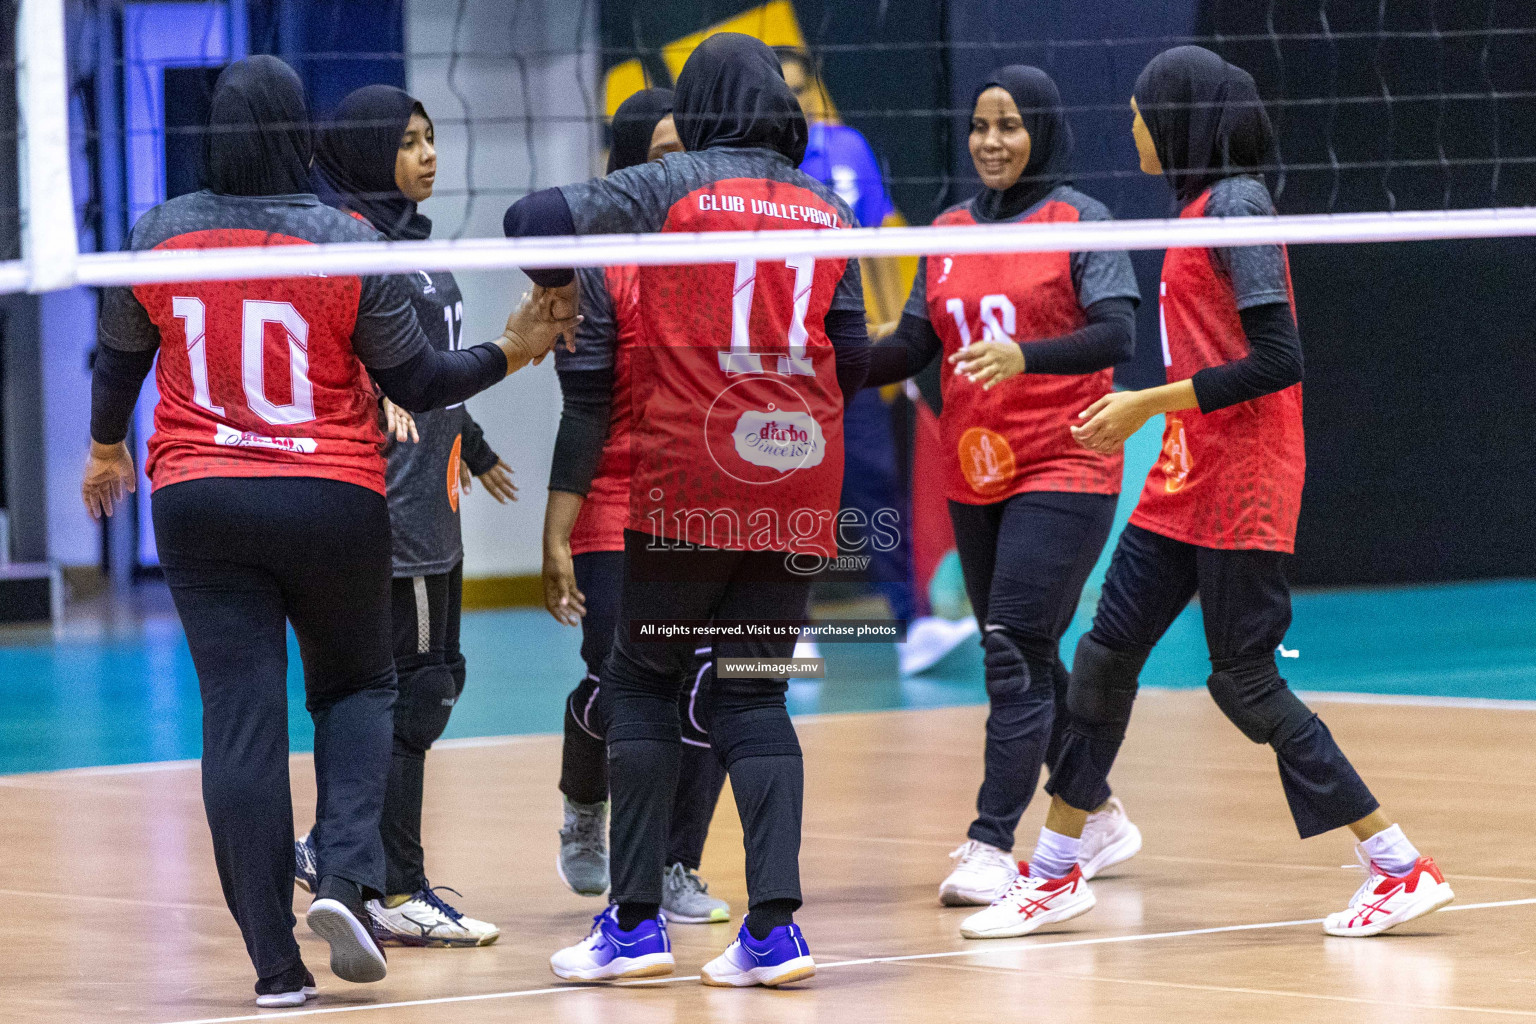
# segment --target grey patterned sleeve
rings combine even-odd
[[[98,319],[98,342],[123,352],[143,352],[157,350],[161,341],[159,331],[130,287],[111,287],[102,289]],[[136,243],[139,233],[137,224],[130,233],[124,248],[130,251],[140,248]]]
[[[157,350],[161,340],[158,328],[151,320],[147,312],[129,287],[103,288],[98,319],[98,343],[125,352],[149,352]]]
[[[396,276],[377,275],[362,277],[358,311],[352,337],[354,350],[360,361],[370,369],[389,369],[400,365],[430,346],[414,311],[409,287]]]
[[[829,310],[856,311],[862,314],[866,310],[863,293],[860,260],[852,258],[847,261],[845,270],[836,287]]]
[[[569,208],[576,232],[582,234],[655,232],[661,230],[673,202],[670,174],[665,160],[637,165],[600,178],[560,187]]]
[[[926,291],[926,256],[921,256],[918,261],[916,273],[908,299],[902,311],[904,315],[908,315],[925,320],[929,319]]]
[[[555,349],[555,366],[557,371],[584,371],[608,369],[614,365],[617,327],[612,298],[608,289],[604,271],[600,268],[578,268],[576,272],[579,283],[579,310],[584,319],[576,331],[576,350],[570,353],[558,344]]]
[[[1279,245],[1214,248],[1210,250],[1212,261],[1219,271],[1231,280],[1238,310],[1273,303],[1290,301],[1284,253]],[[1203,214],[1208,217],[1270,216],[1275,212],[1269,192],[1263,182],[1251,175],[1222,179],[1213,186]]]
[[[1139,304],[1141,298],[1129,254],[1124,251],[1104,251],[1100,252],[1073,252],[1070,256],[1070,271],[1080,307],[1085,309],[1104,299],[1121,298]],[[1072,190],[1068,198],[1079,211],[1079,222],[1098,222],[1112,220],[1109,210],[1097,200]]]

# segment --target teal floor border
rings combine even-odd
[[[192,758],[200,753],[200,709],[195,675],[179,625],[172,615],[154,615],[113,629],[0,642],[0,774]],[[1282,670],[1297,689],[1438,697],[1536,700],[1536,581],[1508,581],[1412,588],[1315,592],[1295,595],[1295,622],[1285,642],[1299,657],[1282,659]],[[540,610],[466,613],[463,642],[470,682],[447,730],[449,738],[559,731],[564,695],[581,674],[578,631],[560,626]],[[889,645],[825,645],[828,679],[792,683],[789,704],[795,714],[929,708],[984,703],[979,647],[969,643],[924,676],[901,679]],[[1201,687],[1208,672],[1198,606],[1180,616],[1145,668],[1143,683],[1163,687]],[[290,642],[289,723],[294,750],[310,750],[314,735],[303,705],[296,650]],[[1062,647],[1068,659],[1087,617],[1081,612]]]

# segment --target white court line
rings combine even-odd
[[[1142,852],[1135,855],[1141,860],[1246,868],[1330,872],[1342,870],[1358,871],[1358,866],[1353,864],[1336,866],[1302,864],[1283,862],[1257,862],[1238,859],[1192,857],[1179,855],[1161,855]],[[801,838],[822,841],[856,843],[874,843],[932,848],[950,847],[954,840],[922,839],[915,838],[849,835],[805,831]],[[1452,880],[1520,884],[1536,884],[1536,878],[1446,873],[1445,878]]]
[[[1346,1003],[1393,1009],[1405,1009],[1488,1014],[1527,1017],[1536,1016],[1536,1010],[1524,1010],[1444,1004],[1399,1002],[1390,1000],[1288,990],[1263,989],[1247,987],[1187,983],[1075,973],[1056,973],[1041,971],[1020,971],[1031,976],[1046,976],[1052,979],[1193,991],[1292,998]],[[936,964],[927,966],[937,969],[995,974],[1001,973],[1004,969],[969,965]]]
[[[1415,706],[1504,711],[1536,711],[1536,700],[1485,698],[1464,698],[1335,691],[1302,691],[1296,693],[1305,700],[1320,702],[1396,706]],[[197,759],[72,768],[0,775],[0,785],[17,785],[7,780],[23,780],[54,777],[125,775],[196,768],[201,765]],[[556,733],[531,733],[462,738],[436,741],[434,749],[456,749],[504,746],[547,739],[560,735]],[[946,706],[941,708],[891,708],[872,711],[814,713],[792,716],[797,727],[832,723],[874,714],[893,714],[921,711],[984,706],[983,704]],[[1167,687],[1143,685],[1140,694],[1174,695],[1197,692],[1198,687]],[[309,752],[296,753],[292,757],[311,757]]]
[[[35,898],[94,903],[102,903],[154,909],[213,911],[227,913],[226,905],[168,902],[154,901],[123,897],[0,888],[0,896],[23,898]]]
[[[1062,948],[1116,944],[1237,932],[1276,929],[1319,924],[1323,919],[1310,919],[1233,925],[1155,933],[1139,933],[1054,942],[988,946],[940,952],[851,959],[816,964],[818,971],[846,967],[900,963],[959,957],[969,957],[1031,952]],[[590,991],[595,985],[569,984],[536,989],[431,998],[396,1002],[257,1013],[245,1015],[177,1021],[170,1024],[233,1024],[239,1022],[434,1005],[442,1005]],[[1466,911],[1536,904],[1536,897],[1471,904],[1453,905],[1438,912]],[[606,986],[616,988],[664,985],[700,981],[696,976],[672,976]]]
[[[1536,711],[1536,700],[1405,695],[1342,691],[1297,691],[1297,695],[1304,700],[1321,702],[1377,705],[1438,707],[1503,711]]]

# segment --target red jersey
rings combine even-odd
[[[856,262],[793,256],[789,260],[639,268],[637,275],[638,318],[625,373],[630,382],[630,484],[627,528],[661,537],[730,550],[787,551],[833,556],[843,467],[842,396],[824,320],[831,308],[863,310]],[[769,151],[716,149],[675,155],[563,190],[578,232],[655,230],[683,232],[847,227],[852,217],[836,195]]]
[[[1166,414],[1162,456],[1149,474],[1131,523],[1176,540],[1205,547],[1293,552],[1305,471],[1301,384],[1207,414],[1192,410]],[[1168,249],[1164,261],[1160,291],[1160,318],[1168,382],[1190,379],[1199,370],[1241,359],[1249,352],[1230,278],[1213,263],[1213,250],[1201,248]],[[1181,217],[1203,217],[1212,194],[1209,190],[1183,209]],[[1282,247],[1286,293],[1293,309],[1288,264]]]
[[[385,469],[374,389],[361,360],[383,366],[396,366],[428,345],[412,310],[409,295],[394,278],[314,275],[287,279],[158,284],[104,290],[99,328],[103,343],[124,351],[158,351],[157,379],[160,395],[146,469],[154,488],[203,477],[322,477],[385,492]],[[372,228],[310,196],[228,197],[200,191],[159,205],[138,221],[129,238],[133,250],[298,245],[376,239]]]
[[[613,356],[614,376],[609,432],[589,490],[573,528],[570,541],[572,554],[600,551],[623,551],[623,534],[629,514],[631,404],[631,386],[629,376],[630,347],[639,333],[639,279],[637,266],[602,268],[602,281],[611,303],[616,338]],[[593,276],[583,276],[583,287],[593,280]]]
[[[926,314],[943,345],[941,434],[947,458],[946,498],[965,504],[993,504],[1020,493],[1038,491],[1119,494],[1124,455],[1105,456],[1080,447],[1069,433],[1077,414],[1113,388],[1113,368],[1082,375],[1020,374],[988,389],[955,374],[947,359],[960,349],[980,340],[1030,341],[1067,335],[1087,324],[1083,308],[1103,296],[1079,296],[1068,252],[932,256],[925,261]],[[1077,222],[1080,209],[1063,199],[1049,198],[1020,219],[1024,222]],[[978,223],[968,205],[942,213],[935,225],[972,225]],[[1127,257],[1116,254],[1125,265],[1117,294],[1136,294]],[[1070,194],[1070,189],[1057,189],[1050,196]]]
[[[160,392],[146,470],[154,487],[205,477],[316,476],[360,485],[384,493],[383,440],[372,385],[350,345],[361,284],[357,277],[308,277],[288,279],[141,285],[132,290],[163,337],[155,378]],[[302,240],[248,230],[220,229],[179,235],[160,244],[157,249],[310,244]]]

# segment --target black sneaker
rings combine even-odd
[[[317,996],[318,992],[313,975],[300,963],[294,968],[273,978],[259,980],[256,985],[257,996],[256,1005],[264,1008],[290,1008],[304,1005],[308,999]]]
[[[369,917],[361,890],[356,884],[337,876],[327,875],[320,882],[317,895],[307,914],[307,921],[312,931],[327,941],[331,949],[331,970],[338,977],[351,982],[364,983],[380,981],[387,975],[387,962],[385,954],[373,937]]]

